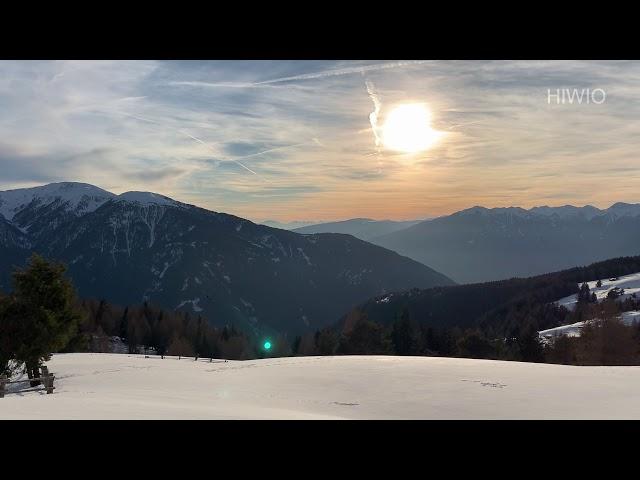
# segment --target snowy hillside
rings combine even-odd
[[[56,390],[52,396],[37,391],[23,394],[9,393],[0,402],[0,419],[640,419],[640,367],[587,367],[431,357],[354,356],[336,357],[302,357],[211,363],[207,360],[165,358],[110,354],[57,354],[49,363],[49,368],[56,376]]]
[[[595,293],[599,302],[607,298],[607,294],[614,288],[623,289],[624,293],[617,298],[623,300],[633,295],[640,296],[640,273],[629,274],[629,275],[605,279],[601,279],[601,286],[597,287],[598,280],[594,280],[587,282],[591,293]],[[575,337],[580,336],[580,332],[585,322],[578,322],[573,324],[556,327],[538,332],[543,341],[547,341],[557,336],[564,335],[571,337]],[[622,313],[620,318],[624,324],[631,325],[640,321],[640,312],[636,311],[628,311]],[[557,300],[556,304],[563,306],[570,310],[574,310],[577,303],[577,293]]]
[[[606,298],[609,291],[616,287],[624,290],[624,294],[618,297],[621,301],[633,295],[640,296],[640,272],[632,274],[608,279],[601,279],[601,287],[596,286],[598,280],[594,280],[587,283],[591,292],[595,293],[598,300],[600,301]],[[575,294],[561,299],[556,302],[572,311],[577,303],[577,294]]]
[[[562,326],[540,331],[538,333],[543,340],[543,341],[551,339],[558,336],[565,335],[571,337],[576,337],[580,336],[581,328],[584,326],[585,322],[578,322],[576,323]],[[632,325],[640,322],[640,311],[628,311],[622,313],[620,316],[620,320],[627,325]]]

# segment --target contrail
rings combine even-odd
[[[312,141],[273,148],[247,155],[234,158],[230,158],[222,155],[210,144],[184,130],[171,127],[156,121],[146,118],[122,112],[115,112],[125,116],[126,116],[165,127],[180,133],[192,139],[210,149],[214,152],[216,156],[222,156],[224,161],[230,161],[235,163],[244,169],[266,182],[272,183],[241,162],[239,160],[258,156],[275,151],[303,146],[313,144],[321,145],[317,138],[312,139]]]
[[[300,81],[336,76],[348,75],[358,73],[363,74],[367,72],[380,70],[400,68],[407,66],[417,65],[427,63],[427,61],[418,61],[409,61],[360,66],[326,70],[310,73],[278,78],[257,82],[213,82],[191,81],[175,81],[169,82],[169,85],[179,85],[210,88],[244,88],[267,87],[276,87],[278,83]]]
[[[406,66],[422,64],[428,61],[407,61],[405,62],[396,62],[383,64],[369,65],[321,71],[313,73],[278,78],[254,83],[256,85],[266,85],[276,83],[292,81],[313,79],[326,77],[346,75],[356,73],[365,73],[371,71],[398,68]]]
[[[278,89],[276,88],[302,89],[307,90],[307,87],[303,87],[299,85],[289,85],[285,86],[266,84],[261,84],[249,82],[214,82],[192,81],[172,81],[167,84],[173,86],[187,86],[209,88],[267,88]]]
[[[156,121],[146,118],[122,112],[116,112],[123,115],[143,121],[151,123],[168,128],[184,135],[194,140],[212,150],[217,155],[219,155],[219,152],[215,150],[213,146],[202,140],[183,130],[174,128]],[[242,163],[234,159],[230,159],[226,158],[225,161],[232,161],[248,171],[264,180],[263,178],[254,171]]]
[[[378,117],[381,107],[381,103],[375,90],[373,83],[366,79],[365,83],[369,96],[374,104],[374,111],[370,113],[369,118],[372,130],[374,134],[375,138],[375,142],[377,150],[379,151],[381,141],[378,132]]]
[[[263,181],[267,181],[267,180],[251,169],[236,159],[232,159],[224,158],[223,161],[232,161],[246,170],[262,179]],[[214,151],[213,146],[194,136],[182,130],[178,130],[179,132],[184,134],[189,137]],[[218,155],[217,151],[215,155]],[[241,158],[246,158],[244,157],[238,157]]]
[[[277,147],[269,149],[240,157],[236,157],[234,161],[238,159],[244,159],[249,158],[276,151],[298,147],[313,144],[318,144],[314,141],[309,141],[311,142],[307,142]]]

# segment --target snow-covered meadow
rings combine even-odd
[[[55,355],[47,365],[56,376],[54,395],[47,395],[43,392],[9,393],[0,402],[0,419],[640,419],[640,367],[590,367],[431,357],[355,356],[273,358],[248,361],[219,361],[150,357],[142,355],[75,353]]]
[[[610,290],[616,287],[624,290],[624,294],[619,297],[619,300],[623,300],[633,295],[640,297],[640,272],[632,274],[608,279],[601,279],[601,287],[596,287],[598,279],[587,282],[590,292],[595,293],[598,301],[604,300]],[[556,302],[572,311],[577,303],[577,294],[575,294],[561,299]]]
[[[615,288],[623,289],[624,293],[617,298],[620,302],[632,296],[640,296],[640,272],[633,274],[605,279],[601,279],[601,287],[597,286],[598,279],[587,282],[590,292],[595,293],[598,301],[600,302],[607,298],[608,292]],[[581,330],[585,322],[579,322],[544,330],[538,332],[541,338],[545,342],[550,341],[552,338],[563,335],[574,337],[580,336]],[[627,311],[620,314],[620,320],[627,325],[631,325],[640,322],[640,311]],[[577,294],[562,298],[554,303],[565,307],[571,310],[575,309],[577,302]]]
[[[543,340],[549,340],[555,337],[563,335],[570,337],[576,337],[580,336],[581,330],[585,323],[584,321],[540,331],[538,333]],[[628,311],[622,313],[619,317],[622,322],[627,325],[632,325],[640,322],[640,311]]]

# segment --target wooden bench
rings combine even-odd
[[[0,398],[4,398],[5,394],[5,389],[7,384],[24,383],[34,381],[41,381],[44,388],[47,394],[52,394],[54,389],[54,382],[55,376],[48,371],[48,367],[44,366],[46,367],[42,367],[42,374],[40,378],[26,379],[13,381],[9,381],[6,375],[0,375]],[[37,387],[32,389],[21,390],[20,392],[37,390]]]

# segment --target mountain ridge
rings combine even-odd
[[[11,221],[3,218],[0,224],[0,288],[8,289],[11,266],[23,264],[32,250],[67,264],[69,273],[82,297],[105,298],[115,303],[127,305],[147,300],[160,306],[204,316],[214,324],[222,325],[231,323],[254,332],[298,332],[328,324],[345,310],[376,293],[420,285],[453,284],[447,277],[411,259],[348,235],[332,234],[303,235],[257,224],[243,218],[182,203],[161,195],[148,192],[129,192],[119,195],[90,194],[98,208],[78,208],[86,195],[69,193],[74,188],[66,185],[62,197],[55,197],[46,188],[42,197],[31,196],[13,206]],[[85,186],[75,184],[77,192],[85,192]],[[0,198],[6,199],[5,192],[0,192]]]
[[[528,210],[517,207],[498,208],[472,207],[453,214],[417,224],[402,230],[371,239],[372,242],[429,265],[460,283],[469,283],[503,279],[518,276],[530,276],[620,256],[640,254],[640,205],[619,202],[606,209],[597,209],[591,206],[534,207]]]

